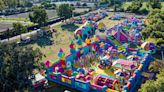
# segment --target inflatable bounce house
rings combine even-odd
[[[62,49],[60,49],[58,53],[58,57],[59,59],[55,61],[46,61],[45,64],[46,68],[47,66],[46,73],[46,77],[49,81],[72,88],[76,89],[83,92],[136,92],[138,88],[142,83],[143,78],[142,73],[147,71],[147,69],[150,64],[153,60],[153,58],[151,54],[154,49],[153,46],[156,47],[151,43],[143,43],[143,47],[140,48],[139,46],[135,48],[131,48],[125,45],[124,44],[132,40],[133,39],[130,39],[128,35],[128,31],[124,30],[123,31],[123,27],[127,25],[121,25],[120,29],[119,30],[116,26],[117,30],[114,28],[110,29],[117,33],[113,34],[106,34],[106,32],[103,34],[107,36],[103,36],[93,34],[97,30],[102,30],[100,29],[99,29],[97,24],[93,22],[88,21],[78,29],[75,32],[75,41],[70,41],[69,47],[70,49],[70,54],[66,55]],[[127,23],[131,23],[128,19]],[[138,22],[133,24],[138,25]],[[122,41],[123,38],[127,38],[123,40]],[[135,26],[133,29],[136,28]]]
[[[105,23],[99,22],[97,26],[97,28],[100,32],[104,32],[106,29],[106,25],[104,24]]]
[[[130,17],[132,18],[128,18],[126,19],[121,23],[117,25],[116,25],[113,27],[107,30],[106,29],[106,34],[111,35],[113,35],[118,40],[122,43],[131,43],[140,44],[140,46],[143,42],[141,40],[142,36],[141,38],[141,30],[143,29],[144,25],[144,21],[140,20],[135,17]]]
[[[100,13],[98,12],[94,13],[90,13],[86,15],[80,16],[81,17],[71,18],[70,21],[71,23],[82,24],[83,24],[87,21],[92,21],[96,22],[108,16],[108,14],[104,11],[100,11]]]
[[[126,17],[124,16],[126,15],[120,14],[114,14],[113,16],[108,19],[116,20],[120,20]]]
[[[150,42],[144,42],[141,46],[143,49],[147,51],[152,50],[154,53],[156,51],[156,47],[154,43]]]
[[[84,24],[74,32],[75,34],[75,36],[76,40],[79,35],[83,40],[84,40],[89,37],[93,35],[95,32],[97,26],[95,22],[86,21],[88,22],[84,22],[86,23]]]

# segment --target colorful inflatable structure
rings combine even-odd
[[[143,29],[144,25],[144,21],[140,20],[135,17],[131,17],[131,18],[126,19],[121,23],[117,25],[114,26],[114,27],[107,30],[106,29],[106,34],[111,35],[111,34],[118,40],[123,43],[130,43],[128,42],[132,43],[141,44],[143,43],[141,40],[142,36],[141,38],[141,30]]]
[[[122,20],[120,19],[125,18],[125,15],[121,14],[114,14],[113,16],[108,19],[117,20]]]
[[[105,12],[103,11],[102,10],[100,14],[99,12],[94,13],[90,13],[86,15],[81,16],[76,18],[71,18],[70,21],[71,23],[82,24],[86,22],[87,21],[95,21],[96,22],[108,16],[109,15]]]
[[[143,25],[138,23],[138,19],[133,18],[130,20],[126,20],[120,27],[116,26],[111,29],[115,34],[109,34],[103,33],[107,36],[94,35],[96,30],[99,30],[96,23],[95,23],[88,21],[81,27],[75,31],[75,36],[76,40],[75,41],[71,41],[69,45],[70,49],[70,54],[66,55],[65,55],[63,50],[61,48],[58,54],[59,60],[50,63],[50,61],[46,61],[45,66],[46,64],[47,70],[47,74],[46,78],[50,81],[72,88],[76,89],[83,92],[118,92],[122,91],[127,92],[136,92],[138,88],[142,83],[143,78],[142,73],[146,71],[148,67],[153,60],[151,53],[155,50],[155,46],[153,44],[149,43],[145,43],[143,44],[143,48],[131,48],[127,45],[125,45],[125,43],[134,42],[132,38],[129,33],[128,33],[131,28],[135,29],[137,25]],[[130,25],[128,24],[131,23],[135,25],[135,27],[129,26],[128,30],[124,30],[124,26]],[[138,43],[139,39],[136,43],[137,45]]]
[[[79,28],[74,32],[75,34],[75,36],[76,40],[79,35],[83,40],[84,40],[94,34],[97,26],[95,22],[93,22],[87,21],[86,23]]]

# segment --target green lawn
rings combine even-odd
[[[63,23],[55,26],[53,27],[58,31],[54,33],[50,36],[45,38],[41,38],[36,41],[32,42],[33,43],[29,45],[35,48],[39,48],[44,55],[43,59],[40,61],[43,62],[47,60],[56,61],[56,59],[58,59],[57,55],[60,48],[62,48],[67,55],[69,52],[69,42],[74,39],[74,31],[81,25],[73,24],[67,24]],[[111,13],[109,16],[99,22],[103,22],[108,28],[111,27],[112,27],[117,24],[121,22],[120,21],[110,20],[108,18],[113,15]],[[49,41],[50,42],[54,43],[52,45],[48,45]]]
[[[109,20],[109,18],[115,13],[110,13],[109,16],[99,21],[100,22],[104,23],[106,26],[106,27],[110,28],[116,25],[117,24],[122,22],[122,20]]]
[[[27,25],[30,26],[34,25],[34,23],[30,22],[30,20],[23,18],[0,18],[0,22],[4,24],[12,24],[16,22],[19,22],[23,24],[23,25]]]
[[[124,10],[125,9],[129,6],[130,6],[132,2],[125,2],[123,5]],[[148,8],[146,6],[146,2],[145,2],[141,4],[143,4],[144,5],[140,8]]]
[[[62,48],[67,55],[69,52],[69,44],[70,40],[73,40],[74,39],[73,32],[73,31],[80,26],[76,25],[67,25],[63,23],[61,24],[60,24],[54,27],[54,28],[58,31],[54,33],[49,37],[39,39],[32,44],[29,45],[32,46],[35,48],[39,48],[44,55],[43,60],[42,58],[42,62],[46,61],[47,60],[55,61],[58,57],[57,56],[59,49]],[[50,42],[54,43],[51,45],[47,44]]]
[[[25,21],[29,22],[29,20],[25,18],[0,18],[0,20],[11,20],[20,21],[24,21],[27,22]]]

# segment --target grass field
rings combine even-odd
[[[122,20],[109,20],[109,17],[110,17],[115,13],[109,13],[109,16],[105,18],[99,21],[100,22],[104,23],[106,26],[106,27],[110,28],[117,24],[122,22]]]
[[[43,62],[47,60],[51,60],[53,62],[57,59],[58,59],[57,55],[60,48],[62,48],[64,50],[65,54],[68,54],[69,52],[69,42],[74,39],[74,34],[73,32],[81,25],[73,24],[68,24],[62,23],[53,27],[58,31],[54,33],[53,32],[52,36],[45,38],[43,38],[39,39],[31,44],[29,45],[35,48],[39,48],[44,55],[43,59],[40,61]],[[111,20],[107,19],[113,14],[110,14],[109,16],[104,19],[99,22],[101,22],[105,23],[107,26],[108,27],[112,27],[117,24],[121,22],[119,21]],[[49,41],[50,42],[54,43],[52,45],[48,45]]]
[[[69,52],[69,44],[70,40],[73,40],[74,39],[73,32],[73,31],[80,26],[76,25],[66,25],[60,24],[54,27],[57,31],[56,33],[53,33],[51,37],[46,38],[42,38],[36,41],[35,43],[31,44],[31,46],[33,46],[35,48],[39,48],[41,50],[45,57],[43,57],[42,62],[46,61],[44,60],[49,60],[54,61],[58,58],[57,55],[58,52],[61,47],[67,55]],[[48,45],[48,42],[52,42],[53,43],[52,45]]]
[[[9,20],[22,21],[29,22],[29,20],[24,18],[0,18],[0,20]]]

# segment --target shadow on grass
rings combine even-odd
[[[54,41],[52,39],[52,34],[48,34],[50,35],[44,36],[43,37],[36,39],[38,40],[31,41],[30,44],[35,44],[35,43],[39,46],[41,47],[53,45],[54,43]]]
[[[78,28],[80,27],[74,24],[63,24],[65,25],[61,25],[61,27],[63,30],[67,30],[71,32],[73,32]]]
[[[53,38],[52,33],[51,34],[41,37],[35,40],[33,40],[28,43],[22,43],[21,46],[24,46],[32,44],[36,44],[41,47],[49,46],[54,44],[54,41],[51,39]]]

